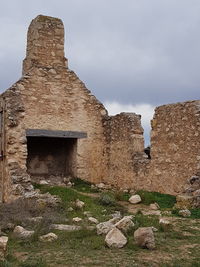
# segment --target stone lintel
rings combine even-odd
[[[26,136],[29,137],[39,137],[56,138],[74,138],[78,139],[83,138],[87,138],[87,133],[85,132],[74,131],[70,131],[52,130],[34,129],[27,129],[26,132]]]

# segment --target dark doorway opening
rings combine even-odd
[[[28,173],[32,176],[41,176],[48,179],[51,176],[57,176],[64,177],[68,176],[75,177],[76,175],[76,165],[77,143],[77,138],[63,138],[47,137],[43,137],[27,136],[27,147],[28,151],[27,164],[27,169]]]

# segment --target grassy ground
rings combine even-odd
[[[13,237],[12,233],[8,233],[9,237],[8,255],[5,261],[0,263],[0,266],[9,267],[29,267],[80,266],[88,267],[91,266],[120,267],[145,266],[176,266],[187,267],[191,266],[195,267],[200,266],[200,219],[196,219],[199,215],[199,210],[193,210],[193,218],[181,218],[175,215],[169,218],[172,222],[173,228],[169,231],[165,232],[160,229],[157,216],[145,216],[139,213],[135,215],[134,221],[135,227],[127,235],[128,243],[123,249],[110,249],[105,246],[104,240],[105,236],[97,236],[96,231],[84,229],[74,232],[53,231],[59,236],[58,240],[51,243],[43,243],[37,240],[40,234],[48,232],[47,220],[42,222],[35,228],[36,233],[32,239],[28,241],[24,241],[18,240]],[[87,219],[83,212],[88,211],[101,222],[111,218],[110,214],[119,209],[123,214],[128,214],[127,210],[120,206],[116,200],[124,200],[128,198],[128,194],[109,192],[99,193],[99,198],[83,194],[82,192],[95,193],[90,191],[90,184],[85,185],[83,182],[78,181],[74,188],[37,186],[43,193],[48,192],[61,197],[62,202],[54,213],[49,217],[56,216],[53,221],[62,222],[68,220],[67,224],[71,223],[73,217],[79,217],[83,218],[82,225],[88,224]],[[137,247],[134,242],[133,237],[134,230],[141,226],[153,226],[157,228],[159,232],[155,232],[156,245],[156,249],[151,251]],[[172,196],[140,191],[141,196],[144,204],[152,203],[156,201],[160,206],[162,210],[168,210],[172,208],[175,200]],[[69,213],[68,208],[73,207],[73,203],[77,198],[85,202],[85,206],[83,210],[75,209]],[[40,216],[45,212],[40,210]]]

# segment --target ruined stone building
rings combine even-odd
[[[64,54],[64,27],[60,19],[39,15],[29,25],[28,33],[26,57],[23,63],[23,77],[1,95],[0,102],[1,136],[0,134],[1,154],[0,169],[1,167],[0,185],[1,199],[6,202],[33,190],[31,183],[37,177],[48,179],[59,177],[79,177],[94,183],[103,182],[119,188],[129,188],[149,190],[175,194],[181,191],[188,177],[194,174],[200,170],[200,101],[193,101],[157,107],[152,121],[151,144],[151,160],[144,152],[144,144],[143,131],[140,120],[140,116],[133,113],[122,113],[115,116],[109,116],[105,108],[91,93],[73,71],[68,68],[68,64]]]

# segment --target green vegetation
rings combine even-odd
[[[190,209],[191,215],[191,216],[187,218],[189,219],[200,219],[200,209]],[[183,216],[179,215],[179,209],[173,209],[172,212],[173,215],[180,217],[181,217]]]
[[[92,183],[89,182],[81,179],[79,178],[74,178],[70,180],[72,181],[71,182],[75,185],[72,187],[78,191],[82,192],[95,193],[99,192],[98,188],[92,188]]]
[[[144,216],[139,212],[133,216],[135,225],[126,235],[129,243],[122,249],[110,249],[106,247],[104,242],[105,236],[98,236],[95,230],[88,230],[85,226],[90,225],[83,211],[87,211],[101,222],[110,219],[113,212],[119,210],[125,215],[128,214],[126,210],[118,204],[119,200],[128,200],[129,195],[121,192],[107,191],[91,196],[90,185],[86,186],[79,180],[75,186],[71,188],[61,187],[57,186],[35,185],[43,193],[50,192],[50,194],[59,196],[63,202],[54,210],[42,210],[38,213],[45,218],[39,223],[30,227],[36,231],[34,236],[29,240],[17,240],[10,231],[9,235],[8,254],[5,261],[0,263],[0,267],[43,267],[66,266],[71,267],[80,266],[84,267],[101,266],[109,267],[156,266],[179,266],[188,267],[190,266],[199,267],[200,257],[200,224],[198,219],[172,217],[173,220],[172,227],[169,231],[162,231],[159,226],[159,216]],[[78,216],[84,220],[79,224],[83,227],[80,231],[69,232],[54,230],[53,232],[58,235],[58,239],[51,243],[44,243],[39,241],[38,237],[42,234],[50,231],[49,224],[53,222],[71,224],[72,218]],[[151,251],[137,247],[134,241],[133,234],[135,229],[139,227],[150,227],[153,226],[159,230],[155,233],[156,249]],[[163,209],[172,209],[175,200],[174,197],[153,192],[140,191],[143,203],[148,205],[156,201]],[[76,209],[73,202],[78,199],[85,202],[84,209]],[[27,216],[26,208],[30,209],[28,205],[23,205],[23,216]],[[199,210],[192,210],[193,216],[199,216]],[[31,215],[38,216],[36,210],[32,207],[34,211]],[[73,207],[73,211],[69,211],[69,207]],[[83,187],[87,187],[87,190],[83,190]],[[20,212],[19,208],[15,209]],[[19,202],[19,206],[23,203]],[[85,193],[88,189],[88,194]]]
[[[168,194],[163,194],[156,192],[151,192],[140,190],[135,193],[138,194],[141,196],[142,202],[143,204],[148,205],[152,203],[157,202],[162,210],[163,209],[173,208],[173,207],[176,202],[176,197]]]

